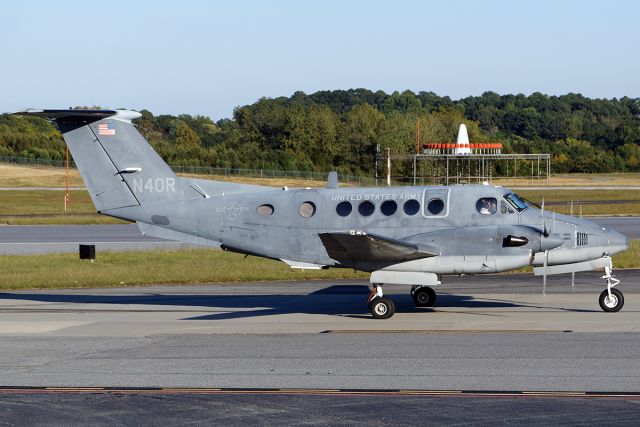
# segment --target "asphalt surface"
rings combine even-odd
[[[77,252],[79,244],[95,244],[97,251],[145,250],[169,248],[194,247],[191,245],[142,235],[135,224],[124,224],[120,225],[89,225],[39,226],[0,226],[0,255],[7,254],[33,254],[44,253]],[[599,217],[591,219],[605,226],[620,232],[632,239],[640,239],[640,217]]]
[[[602,313],[597,304],[597,296],[603,287],[597,273],[578,274],[575,288],[556,276],[548,282],[548,294],[542,297],[540,280],[527,275],[500,275],[450,279],[440,291],[437,308],[421,309],[414,307],[405,287],[386,286],[386,294],[395,300],[398,313],[387,321],[372,319],[365,305],[367,282],[309,282],[150,287],[145,288],[11,292],[0,294],[0,385],[41,386],[223,387],[372,388],[423,389],[637,391],[640,386],[640,340],[640,271],[634,270],[619,273],[626,299],[624,309],[618,313]]]
[[[0,226],[0,255],[15,254],[19,255],[51,253],[77,252],[79,244],[96,244],[96,251],[121,251],[192,247],[194,246],[183,243],[142,235],[136,224],[120,224],[116,225],[57,225],[35,226]]]
[[[599,217],[590,219],[606,227],[617,231],[625,235],[631,239],[640,239],[640,217]]]
[[[178,426],[193,425],[256,426],[306,426],[311,425],[356,426],[492,425],[524,426],[555,425],[637,426],[640,415],[640,402],[632,399],[610,398],[601,399],[556,397],[498,397],[472,396],[460,397],[438,396],[413,396],[401,395],[385,396],[258,394],[166,394],[136,395],[80,393],[61,394],[57,393],[0,395],[0,425],[73,425],[92,426],[115,425],[149,425]]]
[[[573,289],[567,276],[550,277],[546,296],[541,296],[541,280],[528,275],[498,275],[449,278],[439,291],[437,308],[415,309],[404,287],[387,285],[385,293],[396,301],[397,315],[385,321],[371,319],[364,304],[369,285],[363,281],[280,282],[194,286],[162,286],[116,289],[17,291],[0,294],[0,387],[50,387],[46,389],[0,389],[0,425],[103,424],[139,425],[143,423],[251,425],[399,425],[452,424],[493,425],[570,424],[637,425],[640,413],[640,345],[640,270],[617,271],[627,300],[621,313],[601,313],[596,299],[603,286],[598,273],[578,273]],[[136,388],[125,392],[86,389],[86,387]]]

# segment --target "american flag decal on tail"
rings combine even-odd
[[[98,125],[98,131],[99,135],[104,135],[113,136],[116,134],[115,127],[111,124],[107,123],[103,123]]]

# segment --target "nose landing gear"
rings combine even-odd
[[[599,297],[599,304],[602,310],[606,312],[618,312],[624,306],[624,297],[622,292],[613,288],[621,282],[612,275],[612,264],[605,266],[605,275],[601,277],[607,281],[607,289],[602,292]]]

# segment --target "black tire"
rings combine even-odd
[[[436,301],[436,292],[432,288],[428,287],[421,287],[414,291],[412,295],[416,307],[431,307],[435,305]]]
[[[395,305],[392,300],[382,297],[375,297],[369,304],[369,310],[374,319],[387,319],[393,316],[395,312]]]
[[[624,303],[624,297],[621,291],[612,288],[611,292],[612,300],[609,299],[609,295],[607,290],[604,290],[600,295],[599,300],[599,304],[602,310],[606,312],[618,312],[623,307]]]

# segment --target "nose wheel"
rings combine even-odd
[[[613,288],[621,282],[612,275],[612,265],[611,265],[605,267],[605,275],[601,277],[607,281],[607,289],[602,292],[599,297],[599,304],[602,310],[606,312],[618,312],[624,306],[624,297],[622,292]]]
[[[411,295],[416,307],[431,307],[435,305],[436,299],[436,292],[432,288],[425,286],[420,286],[414,285],[411,290]]]
[[[374,284],[368,298],[368,307],[371,314],[374,319],[387,319],[393,316],[395,312],[395,305],[393,300],[383,297],[382,284]]]
[[[624,303],[624,297],[622,292],[616,289],[605,290],[600,294],[599,299],[599,304],[602,310],[606,312],[617,312],[623,307]]]

